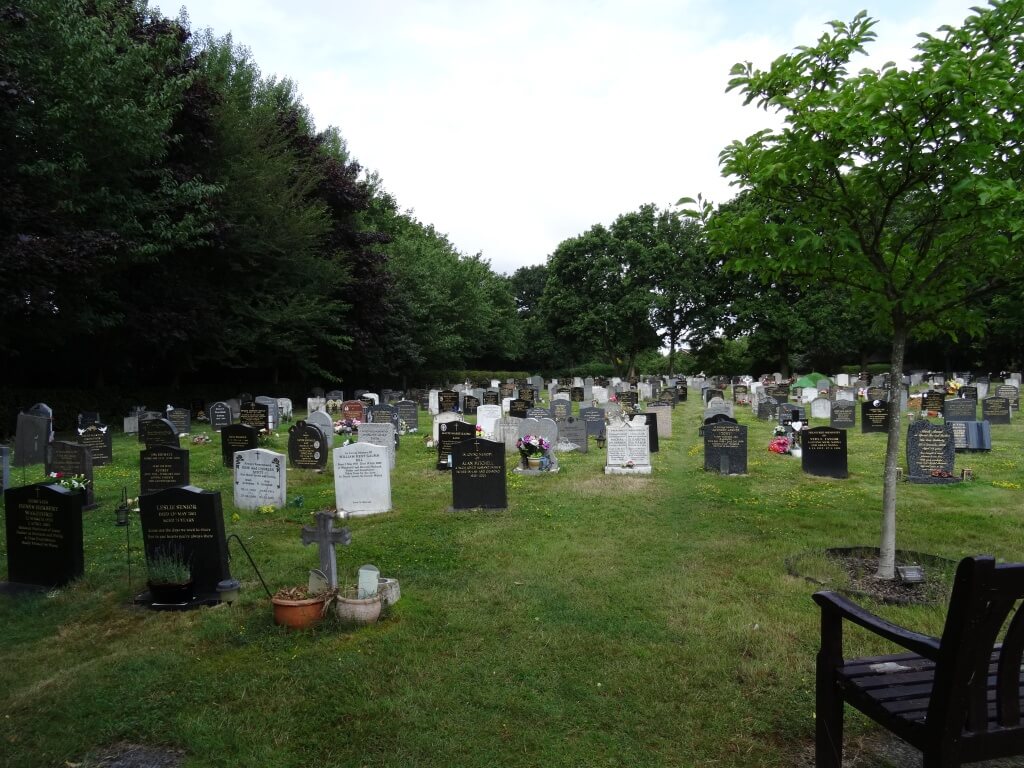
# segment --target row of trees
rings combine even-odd
[[[999,154],[989,118],[974,120],[972,111],[990,108],[981,96],[954,99],[951,82],[973,94],[986,69],[977,63],[942,65],[954,52],[931,43],[935,86],[893,68],[859,79],[844,76],[848,56],[871,36],[863,17],[800,56],[781,59],[768,74],[740,67],[735,85],[765,104],[810,116],[782,133],[788,145],[763,132],[725,152],[726,169],[744,181],[745,192],[719,209],[661,210],[649,204],[566,240],[541,264],[499,276],[480,255],[462,255],[445,236],[400,207],[379,178],[363,173],[335,128],[317,131],[290,82],[263,78],[246,50],[148,10],[145,0],[18,0],[0,12],[0,245],[0,358],[26,385],[74,370],[74,385],[255,377],[374,383],[416,381],[432,370],[461,368],[557,371],[573,367],[625,374],[632,369],[727,372],[837,366],[889,358],[893,289],[850,273],[837,282],[807,276],[840,249],[865,246],[882,260],[925,241],[949,254],[931,277],[924,295],[956,298],[984,228],[1015,226],[992,217],[1020,169],[1019,151]],[[905,334],[911,359],[926,367],[998,367],[1022,362],[1022,303],[1012,290],[994,291],[972,304],[920,303]],[[879,134],[884,128],[912,158],[877,184],[851,185],[862,170],[892,159]],[[949,235],[936,229],[934,188],[955,202],[974,194],[975,207],[957,214],[965,223]],[[962,317],[981,340],[952,346],[927,341],[928,333],[964,327]],[[842,111],[847,137],[830,130],[823,142],[818,124],[829,109]],[[891,243],[872,234],[898,216],[907,231]],[[984,175],[977,184],[952,188],[946,177],[967,170]],[[1019,94],[994,94],[1013,116]],[[775,159],[757,167],[751,158],[770,145]],[[972,144],[957,131],[974,124]],[[922,274],[920,264],[899,273]]]
[[[317,131],[290,82],[263,78],[246,50],[226,39],[191,32],[187,18],[167,19],[149,10],[144,0],[17,0],[0,11],[0,238],[0,353],[6,370],[19,370],[22,384],[74,370],[73,383],[169,381],[198,376],[215,379],[234,370],[326,380],[374,381],[432,368],[503,364],[515,360],[523,344],[508,279],[494,273],[480,256],[463,256],[444,236],[400,208],[378,179],[363,173],[335,128]]]

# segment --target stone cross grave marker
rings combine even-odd
[[[316,513],[316,526],[303,526],[301,533],[301,540],[303,545],[317,544],[319,552],[319,569],[327,577],[330,588],[337,588],[338,584],[337,565],[335,546],[339,544],[344,545],[349,545],[351,541],[351,531],[346,527],[334,530],[334,513],[320,511]]]

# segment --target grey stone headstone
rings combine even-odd
[[[830,419],[830,426],[834,428],[849,429],[855,427],[856,411],[856,403],[852,401],[838,400],[831,404]]]
[[[575,418],[571,418],[559,424],[559,439],[553,446],[559,451],[575,451],[583,453],[588,453],[588,439],[586,422]]]
[[[276,430],[280,423],[280,416],[278,403],[277,399],[267,396],[257,396],[254,402],[267,406],[268,410],[268,421],[270,430]]]
[[[394,426],[391,422],[375,423],[365,423],[359,426],[358,431],[359,442],[380,445],[388,451],[389,469],[393,470],[396,464],[395,451],[395,442],[396,431]]]
[[[605,427],[605,409],[593,407],[580,408],[579,419],[585,423],[588,436],[596,437],[604,433]]]
[[[329,450],[333,444],[334,434],[334,423],[330,415],[323,411],[316,411],[307,415],[305,422],[318,428],[324,436],[325,447]]]
[[[973,421],[977,420],[977,403],[976,399],[957,398],[944,401],[943,415],[946,420],[951,421]]]
[[[495,441],[504,443],[506,453],[517,453],[518,449],[516,444],[519,437],[520,424],[522,420],[516,417],[506,416],[496,420],[494,426],[494,437]]]
[[[991,396],[982,401],[982,419],[992,424],[1007,425],[1011,423],[1011,402],[1009,398],[997,396]]]
[[[326,579],[328,585],[331,589],[338,587],[337,565],[335,548],[337,544],[348,545],[351,541],[351,535],[348,528],[334,529],[334,515],[329,512],[321,511],[316,513],[315,520],[315,526],[303,526],[301,533],[301,541],[304,546],[316,543],[318,551],[320,571]]]

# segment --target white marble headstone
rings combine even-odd
[[[334,449],[333,461],[336,503],[337,511],[347,513],[351,516],[363,516],[387,512],[392,508],[389,462],[386,448],[370,443],[354,443]]]
[[[287,499],[287,480],[285,455],[271,451],[259,448],[243,451],[239,451],[234,454],[234,505],[240,509],[255,509],[262,506],[284,507]]]
[[[830,419],[831,415],[831,401],[826,398],[816,398],[810,402],[810,414],[811,418],[820,419]]]
[[[610,424],[606,430],[606,474],[651,474],[650,457],[649,432],[645,422],[637,416],[640,421],[627,424]]]
[[[477,410],[477,424],[482,428],[484,436],[492,436],[495,422],[500,418],[502,414],[501,407],[497,405],[480,405]]]

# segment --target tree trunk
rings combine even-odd
[[[901,430],[901,396],[904,359],[907,337],[907,330],[902,322],[895,323],[891,352],[891,362],[889,386],[889,425],[884,470],[883,509],[879,553],[879,564],[876,578],[890,580],[895,579],[896,521],[896,508],[897,486],[896,473],[899,457]]]

